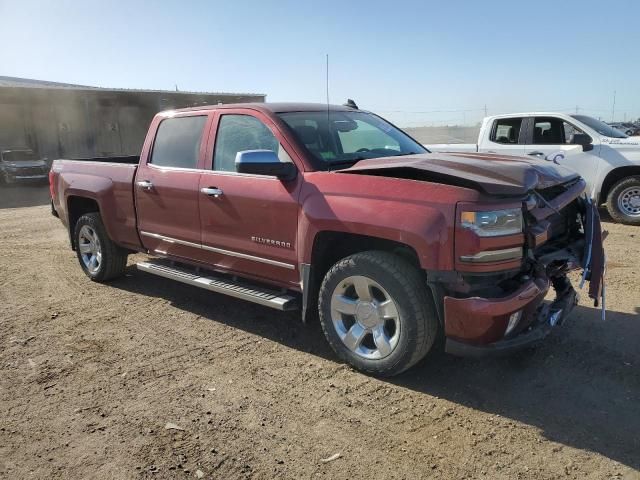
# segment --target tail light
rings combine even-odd
[[[50,170],[48,175],[51,199],[53,200],[55,197],[55,176],[53,170]]]

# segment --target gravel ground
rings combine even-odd
[[[316,324],[302,325],[296,313],[281,313],[144,274],[130,265],[126,277],[104,286],[86,279],[68,245],[66,231],[45,205],[17,208],[3,191],[0,200],[0,478],[256,478],[399,479],[403,478],[572,479],[640,479],[640,262],[638,255],[639,229],[608,223],[608,317],[605,323],[585,297],[565,325],[557,329],[541,348],[508,358],[472,360],[434,353],[422,364],[391,381],[369,378],[337,362]]]

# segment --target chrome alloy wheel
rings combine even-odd
[[[375,360],[384,358],[391,354],[399,343],[401,325],[401,320],[398,310],[394,301],[384,288],[370,278],[363,276],[352,276],[346,278],[337,285],[332,295],[331,302],[331,317],[335,330],[342,341],[350,350],[362,358]]]
[[[620,211],[624,214],[631,217],[640,217],[640,187],[636,186],[632,186],[624,190],[619,194],[617,203]]]
[[[78,247],[82,261],[89,273],[94,274],[99,271],[102,260],[102,253],[100,241],[97,234],[94,229],[87,225],[81,227],[78,238]]]

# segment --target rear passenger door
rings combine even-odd
[[[484,146],[485,153],[491,153],[511,155],[524,155],[523,134],[523,117],[510,117],[508,118],[499,118],[494,120],[490,128],[488,142]]]
[[[190,112],[167,118],[160,118],[153,143],[145,146],[141,163],[137,171],[134,186],[139,233],[144,246],[156,254],[199,260],[201,255],[200,244],[200,218],[198,208],[198,188],[207,144],[205,135],[210,117],[199,112]]]
[[[282,162],[292,162],[293,151],[272,121],[260,112],[242,109],[221,109],[216,113],[212,130],[213,144],[208,147],[206,170],[201,176],[198,196],[202,237],[202,246],[208,262],[221,269],[288,287],[299,285],[300,279],[296,253],[298,212],[299,208],[298,197],[303,176],[298,174],[295,180],[283,181],[274,176],[237,173],[235,163],[237,153],[246,150],[266,149],[275,151]]]

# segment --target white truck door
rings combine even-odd
[[[562,154],[555,156],[555,162],[579,173],[585,180],[587,184],[587,192],[591,194],[594,184],[597,179],[598,156],[596,150],[583,151],[583,146],[573,143],[575,134],[585,134],[580,129],[559,117],[545,116],[543,117],[535,117],[532,122],[525,122],[531,131],[526,132],[524,150],[527,155],[539,158],[544,162],[546,157],[556,153]]]
[[[497,118],[492,121],[491,125],[487,126],[486,131],[479,140],[478,151],[484,153],[490,153],[510,155],[518,155],[520,156],[524,154],[524,147],[522,133],[523,117],[510,117],[508,118]]]

